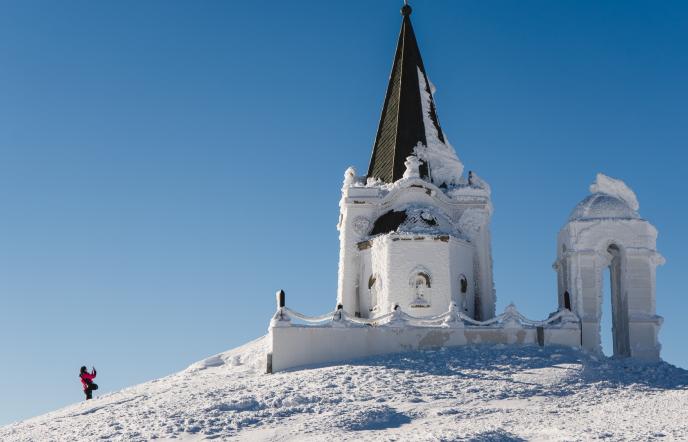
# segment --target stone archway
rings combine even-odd
[[[580,320],[581,334],[581,346],[591,352],[602,353],[601,332],[602,307],[611,305],[611,314],[606,314],[605,319],[611,319],[613,354],[617,357],[635,357],[647,360],[658,360],[661,348],[657,338],[663,319],[656,314],[656,267],[664,263],[664,259],[657,251],[657,230],[652,224],[641,218],[638,212],[638,204],[634,194],[623,182],[601,175],[591,188],[591,195],[579,203],[558,235],[557,248],[557,261],[553,264],[558,274],[558,296],[560,308],[571,308]],[[603,284],[605,273],[609,272],[608,284],[610,295],[606,297]]]

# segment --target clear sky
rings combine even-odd
[[[193,362],[265,334],[274,306],[274,290],[285,288],[288,305],[307,314],[320,314],[335,306],[338,251],[338,201],[343,171],[351,164],[362,174],[367,168],[400,24],[399,1],[169,1],[67,2],[10,0],[0,3],[0,425],[82,400],[77,374],[80,365],[97,366],[100,394],[178,371]],[[659,249],[668,261],[657,273],[657,311],[666,318],[660,336],[664,360],[688,368],[686,283],[680,279],[688,267],[686,162],[688,147],[688,3],[681,1],[570,1],[528,0],[460,1],[414,0],[412,18],[427,70],[437,89],[436,101],[442,126],[467,168],[490,182],[493,190],[493,254],[499,312],[512,300],[529,318],[543,318],[556,308],[555,235],[598,171],[625,180],[638,194],[641,215],[659,228]]]

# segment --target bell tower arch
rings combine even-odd
[[[634,357],[651,360],[658,360],[661,347],[657,338],[663,319],[656,314],[656,267],[664,263],[664,259],[656,250],[657,231],[653,225],[640,217],[634,193],[622,182],[599,174],[596,183],[591,186],[592,194],[582,201],[574,210],[559,234],[557,247],[558,255],[554,267],[558,274],[558,287],[560,308],[569,308],[581,318],[581,343],[584,348],[601,354],[601,322],[603,302],[611,302],[614,357]],[[603,299],[604,272],[609,272],[611,300]]]

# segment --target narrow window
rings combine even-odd
[[[571,310],[571,306],[570,295],[568,291],[565,291],[564,296],[564,307],[570,311]]]
[[[468,281],[465,275],[461,274],[459,282],[460,282],[460,294],[458,298],[457,306],[464,312],[468,312],[467,303],[467,299]]]

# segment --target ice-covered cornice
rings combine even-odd
[[[447,204],[453,204],[473,199],[490,200],[491,192],[490,186],[473,172],[469,172],[469,177],[456,184],[449,187],[440,187],[417,176],[411,174],[392,183],[388,183],[363,176],[357,176],[354,168],[350,166],[345,173],[342,189],[342,199],[359,197],[363,196],[377,198],[383,203],[392,199],[400,192],[407,189],[421,189],[427,194]]]

